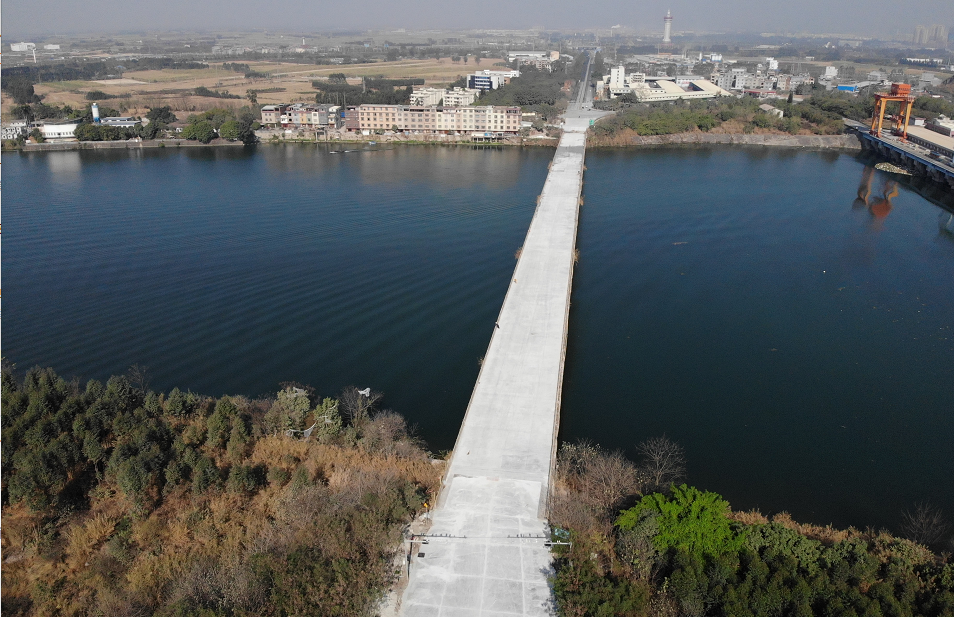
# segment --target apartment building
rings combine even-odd
[[[281,125],[282,116],[289,105],[267,105],[261,108],[261,125],[269,127],[276,127]]]
[[[443,99],[444,106],[451,107],[460,107],[472,105],[480,94],[480,91],[475,89],[467,89],[458,87],[451,90],[446,90]]]
[[[451,106],[465,106],[473,104],[480,92],[479,90],[474,89],[454,88],[450,90],[427,87],[419,87],[410,95],[410,105],[415,106],[434,106],[438,105]]]
[[[416,87],[410,97],[410,104],[414,106],[432,106],[440,104],[444,97],[446,90],[441,88],[425,87]]]
[[[261,111],[261,123],[265,126],[272,127],[313,129],[329,127],[335,128],[341,126],[341,111],[339,106],[329,105],[311,105],[298,103],[294,104],[265,105]]]
[[[396,130],[406,132],[452,134],[474,132],[517,133],[521,125],[521,109],[517,107],[493,106],[465,107],[435,107],[367,104],[359,106],[357,110],[359,130],[375,131],[380,130]]]

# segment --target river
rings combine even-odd
[[[951,455],[954,335],[952,331],[954,235],[944,230],[946,211],[855,155],[751,148],[716,147],[589,151],[581,216],[562,412],[561,440],[588,439],[634,456],[637,442],[664,433],[686,447],[690,483],[724,494],[735,507],[785,511],[810,522],[897,527],[901,510],[927,498],[954,516],[954,459]],[[258,396],[274,393],[284,381],[308,384],[330,397],[349,384],[382,390],[387,406],[405,415],[434,450],[451,448],[553,151],[546,148],[472,150],[464,147],[360,147],[337,154],[324,147],[268,145],[252,149],[171,149],[3,154],[8,232],[2,263],[8,294],[4,309],[3,356],[21,369],[40,363],[67,377],[103,379],[136,363],[147,367],[151,387]]]

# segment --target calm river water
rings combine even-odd
[[[909,188],[894,185],[856,156],[777,150],[716,148],[588,152],[560,438],[589,440],[634,454],[637,442],[663,432],[687,448],[690,482],[725,495],[735,507],[786,510],[808,522],[896,527],[902,509],[927,498],[954,515],[954,388],[954,235],[942,229],[950,215]],[[257,148],[3,154],[7,235],[1,262],[8,294],[4,309],[3,356],[23,368],[39,363],[80,379],[109,377],[136,363],[147,366],[152,388],[266,396],[288,380],[306,383],[331,396],[348,384],[384,390],[388,406],[407,416],[434,450],[452,446],[553,150],[477,150],[433,147],[380,148],[335,154],[316,147],[264,146]]]

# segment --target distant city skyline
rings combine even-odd
[[[136,0],[123,3],[120,11],[115,3],[97,0],[81,3],[58,0],[8,0],[3,8],[5,42],[9,44],[15,38],[37,35],[177,30],[248,30],[265,28],[295,32],[318,32],[339,29],[522,29],[540,26],[552,30],[607,28],[617,24],[643,31],[662,31],[665,11],[672,10],[674,34],[685,30],[700,31],[801,33],[837,33],[872,36],[913,38],[917,25],[940,24],[954,28],[954,5],[948,0],[846,0],[836,3],[820,0],[766,3],[754,0],[741,0],[717,5],[703,0],[675,0],[626,2],[615,0],[597,5],[574,2],[543,2],[515,3],[496,0],[455,4],[450,12],[446,3],[435,0],[411,0],[397,4],[380,0],[370,0],[358,10],[335,10],[335,5],[292,0],[271,13],[263,4],[248,0],[192,2],[184,0],[167,0],[158,11],[156,3]]]

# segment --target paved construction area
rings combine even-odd
[[[405,617],[487,617],[553,615],[555,611],[547,577],[552,574],[550,550],[546,545],[548,528],[545,516],[558,427],[566,333],[588,118],[599,114],[577,112],[566,119],[563,134],[520,255],[459,435],[426,543],[413,543],[409,582],[399,610]]]

